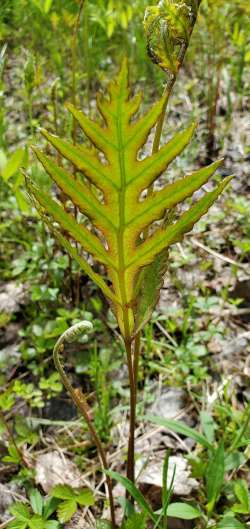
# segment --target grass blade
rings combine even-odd
[[[194,429],[187,426],[185,423],[171,419],[166,419],[159,416],[147,415],[144,419],[160,426],[164,427],[177,433],[185,436],[191,438],[201,445],[210,450],[213,450],[213,446],[211,444],[206,438],[206,437],[201,434]]]

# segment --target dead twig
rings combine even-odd
[[[201,243],[196,239],[192,237],[190,240],[194,245],[200,248],[214,257],[220,259],[220,260],[232,265],[236,266],[238,268],[242,269],[248,275],[250,275],[249,271],[248,270],[248,265],[246,264],[239,263],[232,259],[223,255],[212,249],[202,243]]]
[[[7,521],[1,524],[0,525],[0,529],[5,529],[9,524],[9,523],[14,521],[15,519],[15,517],[10,518],[8,521]]]
[[[155,322],[155,323],[158,328],[162,333],[171,343],[174,347],[177,347],[178,345],[176,341],[158,321]]]

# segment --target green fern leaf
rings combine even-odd
[[[67,170],[36,148],[34,152],[52,179],[82,215],[90,221],[92,228],[77,219],[53,198],[28,181],[28,187],[36,206],[61,243],[87,274],[95,281],[112,303],[123,336],[128,339],[141,328],[150,315],[157,300],[167,264],[167,251],[170,245],[181,239],[208,210],[225,187],[231,178],[226,179],[213,191],[205,194],[174,222],[164,223],[165,215],[203,186],[215,172],[221,161],[197,171],[142,199],[142,192],[147,190],[189,143],[195,130],[195,124],[177,134],[156,153],[142,160],[138,160],[138,153],[145,143],[149,133],[161,114],[164,103],[164,97],[155,103],[146,114],[136,120],[132,119],[140,108],[141,94],[130,97],[127,62],[125,60],[117,79],[109,85],[108,97],[98,96],[97,101],[99,111],[103,119],[102,125],[90,119],[70,104],[68,108],[95,149],[72,143],[43,131],[45,137],[62,156],[72,164],[77,172],[77,179]],[[105,279],[93,270],[83,255],[82,251],[88,252],[97,261],[105,266],[110,286]],[[145,241],[142,235],[149,226],[149,236]],[[152,286],[149,292],[145,292],[149,282]]]

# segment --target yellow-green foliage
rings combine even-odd
[[[155,103],[140,119],[131,120],[140,108],[141,94],[130,97],[127,62],[125,60],[117,79],[109,85],[108,97],[98,96],[97,101],[98,109],[103,119],[103,126],[69,104],[68,108],[95,149],[67,141],[43,131],[45,137],[61,155],[73,164],[78,173],[77,181],[68,170],[56,164],[56,159],[50,158],[35,147],[35,153],[52,179],[79,211],[90,220],[93,230],[89,229],[61,205],[32,183],[27,184],[39,211],[44,215],[61,243],[87,274],[96,282],[111,302],[122,333],[126,340],[138,331],[148,318],[155,304],[167,263],[167,250],[170,245],[180,240],[207,211],[222,191],[229,180],[225,179],[214,191],[207,193],[174,221],[155,223],[166,218],[166,213],[191,195],[206,182],[219,166],[220,161],[191,174],[142,199],[142,192],[152,185],[174,159],[180,154],[190,141],[194,132],[194,125],[177,134],[156,153],[142,160],[138,160],[138,152],[145,143],[149,133],[159,118],[164,104],[164,97]],[[100,274],[96,273],[82,255],[80,248],[92,255],[94,259],[106,267],[110,286]],[[149,235],[145,241],[142,234],[150,225]],[[100,153],[104,154],[105,160],[100,158]]]

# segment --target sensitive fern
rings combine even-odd
[[[142,198],[143,191],[147,190],[189,143],[195,130],[194,124],[177,134],[156,153],[141,160],[138,159],[138,153],[145,143],[149,133],[161,114],[164,103],[164,97],[157,102],[139,119],[133,119],[141,105],[141,94],[130,97],[127,62],[125,60],[117,79],[108,86],[108,97],[97,96],[97,106],[103,121],[102,125],[90,119],[69,103],[67,107],[91,143],[92,148],[68,142],[43,130],[43,135],[64,158],[73,164],[74,168],[72,172],[57,164],[56,159],[47,156],[35,147],[34,151],[47,172],[60,189],[80,212],[89,219],[92,229],[83,222],[79,221],[62,205],[29,181],[29,190],[39,210],[70,255],[77,260],[81,267],[99,286],[112,304],[122,334],[128,343],[148,319],[155,304],[167,265],[169,246],[181,239],[208,210],[225,187],[230,179],[226,179],[211,192],[206,193],[174,221],[171,211],[205,184],[222,162],[218,161]],[[93,270],[82,252],[88,253],[106,268],[107,280]]]

